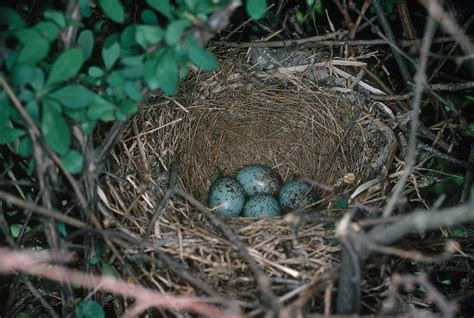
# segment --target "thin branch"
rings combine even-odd
[[[147,241],[151,233],[154,228],[155,223],[161,215],[163,210],[170,199],[174,195],[177,183],[178,165],[176,161],[172,160],[170,164],[169,175],[170,175],[169,180],[169,185],[167,190],[165,194],[161,200],[159,204],[154,210],[152,217],[148,225],[142,241]]]
[[[469,55],[474,55],[474,45],[469,37],[465,34],[460,26],[456,22],[439,3],[437,0],[419,0],[427,10],[432,18],[433,18],[449,33],[456,39],[465,52]]]
[[[81,221],[68,216],[43,207],[30,202],[27,202],[15,196],[4,191],[0,190],[0,199],[1,199],[14,205],[25,209],[31,211],[35,212],[43,216],[51,218],[69,225],[73,226],[77,228],[82,228],[87,229],[91,227],[89,225]]]
[[[415,164],[417,153],[416,145],[417,139],[417,133],[419,122],[419,118],[420,106],[423,90],[426,84],[426,70],[431,42],[436,30],[436,23],[430,15],[426,24],[425,31],[421,48],[419,64],[417,68],[417,72],[415,76],[414,97],[411,104],[412,112],[412,117],[410,123],[410,127],[409,138],[407,148],[407,154],[405,160],[405,167],[404,171],[383,211],[383,217],[387,217],[391,215],[397,203]],[[379,3],[379,0],[375,0],[375,3]]]
[[[385,16],[384,11],[380,2],[380,0],[373,0],[373,4],[375,8],[378,18],[381,24],[386,36],[388,40],[394,44],[396,40],[387,18]],[[411,82],[411,77],[407,66],[399,53],[399,51],[394,49],[391,45],[393,55],[398,66],[405,83]],[[431,36],[430,40],[433,37]]]
[[[76,284],[84,288],[96,289],[115,294],[135,300],[134,306],[141,309],[135,311],[132,309],[125,314],[129,317],[131,313],[138,315],[145,310],[149,308],[160,308],[178,311],[187,311],[208,317],[240,317],[240,315],[227,312],[207,303],[203,300],[197,297],[185,296],[176,296],[169,294],[161,293],[109,276],[101,276],[83,273],[78,271],[74,271],[61,266],[53,265],[37,259],[29,253],[14,251],[0,247],[0,272],[7,273],[17,271],[44,278],[64,284]]]

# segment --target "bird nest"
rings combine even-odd
[[[160,213],[151,238],[156,249],[170,256],[177,265],[157,266],[152,269],[141,268],[144,280],[158,289],[182,293],[203,292],[238,300],[243,307],[257,308],[257,283],[252,275],[247,262],[236,249],[236,244],[217,229],[193,206],[178,198],[170,199],[164,208],[158,207],[168,186],[168,167],[174,158],[178,165],[178,185],[205,205],[212,178],[220,174],[233,174],[239,167],[249,164],[265,164],[277,170],[285,181],[298,175],[312,181],[318,186],[319,198],[314,207],[321,211],[328,211],[338,197],[348,197],[347,188],[352,189],[376,175],[383,174],[393,155],[393,133],[381,122],[370,115],[365,101],[356,94],[342,94],[319,88],[297,76],[289,75],[282,80],[281,76],[251,74],[237,60],[223,60],[220,69],[212,73],[193,73],[185,81],[176,97],[154,96],[132,121],[110,159],[111,172],[101,187],[101,200],[112,213],[109,222],[120,224],[121,228],[139,238],[143,236],[153,213]],[[339,247],[331,232],[313,212],[306,212],[304,223],[299,214],[290,214],[280,218],[237,218],[226,222],[248,249],[250,255],[270,279],[272,291],[285,301],[311,287],[310,283],[340,263],[337,258]],[[182,276],[184,271],[202,283]],[[320,301],[312,303],[316,308],[322,305]]]

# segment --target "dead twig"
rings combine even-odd
[[[132,317],[137,316],[149,308],[161,308],[178,311],[187,311],[208,317],[240,317],[239,314],[224,311],[212,305],[197,297],[185,296],[176,296],[164,293],[156,292],[138,285],[132,285],[125,281],[109,276],[101,276],[83,273],[78,271],[74,271],[61,266],[53,265],[37,259],[29,253],[14,251],[0,247],[0,272],[6,273],[17,271],[44,278],[64,284],[77,284],[84,288],[98,289],[107,292],[120,295],[135,300],[134,305],[125,313],[125,317]]]

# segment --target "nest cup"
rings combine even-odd
[[[265,164],[277,170],[285,181],[296,175],[305,176],[325,185],[333,185],[348,172],[355,175],[354,187],[379,173],[391,161],[393,134],[381,121],[373,119],[362,100],[355,95],[342,95],[317,88],[295,76],[284,81],[267,78],[264,83],[260,78],[236,71],[239,61],[229,59],[221,61],[221,68],[214,72],[193,74],[183,83],[177,96],[169,97],[158,95],[148,103],[132,121],[110,159],[111,174],[106,177],[100,191],[102,202],[114,215],[122,228],[142,236],[166,189],[166,169],[173,158],[177,158],[179,169],[178,176],[181,186],[202,202],[206,204],[211,181],[218,174],[233,175],[238,168],[248,164]],[[230,241],[205,218],[182,199],[169,200],[155,225],[152,240],[165,252],[223,295],[245,302],[249,308],[254,308],[258,293],[256,283],[246,263]],[[272,288],[279,296],[291,292],[299,282],[317,278],[338,263],[339,246],[331,244],[332,231],[321,224],[306,222],[297,225],[296,217],[281,218],[237,218],[226,221],[248,248],[251,256],[272,280]],[[137,265],[150,285],[165,284],[164,290],[180,293],[189,291],[189,283],[169,267],[157,267],[150,273]],[[326,203],[334,199],[334,194],[320,191],[320,199],[328,196]],[[321,300],[313,305],[320,308]]]
[[[161,123],[173,123],[157,131],[157,137],[163,141],[169,155],[178,159],[182,186],[202,202],[206,202],[211,180],[219,175],[233,175],[238,168],[251,164],[264,164],[276,169],[285,181],[297,176],[304,176],[315,180],[321,184],[330,186],[347,173],[353,173],[359,183],[379,171],[384,161],[379,154],[385,142],[373,144],[371,135],[380,128],[364,112],[363,102],[353,95],[350,99],[337,93],[326,92],[301,85],[284,87],[280,84],[270,84],[253,81],[238,73],[225,73],[233,70],[224,68],[202,79],[189,81],[184,84],[180,94],[160,110]]]

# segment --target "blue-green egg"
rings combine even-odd
[[[249,197],[251,197],[257,194],[264,194],[277,195],[277,194],[282,183],[282,179],[276,171],[267,166],[263,165],[248,165],[238,170],[236,174],[236,179],[242,186],[246,195]]]
[[[208,201],[209,208],[217,208],[218,213],[227,218],[236,217],[240,215],[243,209],[245,202],[245,197],[244,192],[241,185],[237,181],[232,178],[228,177],[224,177],[217,180],[212,185]]]
[[[294,180],[286,182],[281,188],[278,197],[280,205],[285,212],[296,210],[299,208],[303,208],[307,206],[316,201],[316,196],[312,190],[312,186],[310,184],[299,181]]]
[[[281,210],[280,206],[278,202],[272,195],[264,194],[257,194],[249,199],[244,205],[243,214],[244,217],[273,217],[281,215]]]

